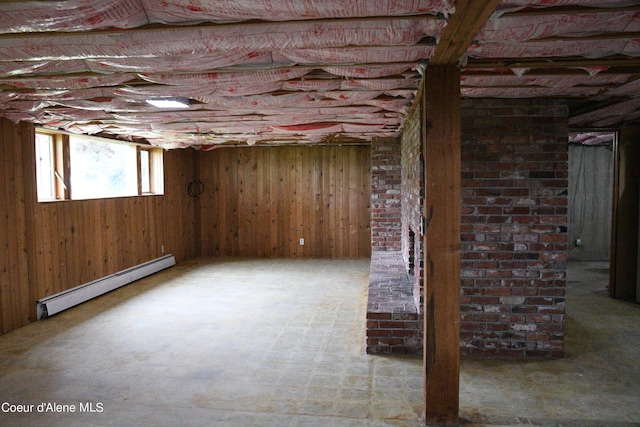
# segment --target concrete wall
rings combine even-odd
[[[610,252],[613,173],[613,146],[581,146],[571,145],[569,149],[569,224],[568,228],[569,238],[569,260],[609,260]]]

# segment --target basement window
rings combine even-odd
[[[54,152],[54,136],[49,134],[36,133],[36,137],[35,152],[36,156],[37,192],[39,201],[55,200],[57,192],[56,187],[56,171],[54,162],[55,157]]]
[[[131,144],[104,138],[70,135],[38,130],[36,134],[36,168],[38,199],[41,202],[61,200],[80,200],[144,195],[163,194],[163,182],[162,149]]]

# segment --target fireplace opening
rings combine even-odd
[[[413,230],[409,229],[408,242],[408,273],[410,276],[414,276],[415,262],[415,234]]]

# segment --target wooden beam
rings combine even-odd
[[[439,42],[429,63],[433,65],[438,65],[457,64],[463,56],[477,34],[484,25],[500,2],[500,0],[458,0],[456,3],[456,11],[450,17]]]
[[[425,256],[424,361],[425,423],[429,425],[457,425],[459,416],[460,312],[459,304],[460,294],[460,244],[461,186],[460,145],[461,131],[460,72],[456,65],[428,66],[424,77],[422,128],[425,165],[425,207],[426,229],[424,239]]]

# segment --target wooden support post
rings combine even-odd
[[[456,65],[427,66],[423,80],[422,96],[423,120],[422,124],[423,148],[425,163],[425,218],[426,228],[424,237],[425,259],[424,358],[425,424],[430,425],[456,425],[459,419],[460,311],[459,307],[460,291],[460,172],[460,129],[461,125],[460,106],[460,72]]]
[[[640,126],[625,126],[619,131],[616,143],[614,147],[614,178],[610,274],[609,295],[614,298],[640,302],[640,278],[638,277],[640,253],[640,245],[638,241],[640,210],[639,204],[640,196],[640,173],[637,166],[640,162]]]

